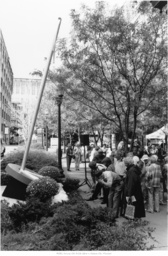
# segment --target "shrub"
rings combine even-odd
[[[6,200],[2,200],[1,203],[1,233],[6,234],[7,232],[8,231],[13,229],[13,227],[11,219],[9,215],[9,208],[10,210],[9,204]]]
[[[144,221],[126,221],[117,225],[117,223],[112,223],[109,226],[108,208],[101,209],[101,207],[92,209],[80,196],[77,191],[73,191],[69,201],[51,206],[48,202],[44,203],[37,199],[31,198],[29,202],[13,206],[10,215],[13,223],[16,229],[22,224],[23,228],[26,222],[26,229],[22,229],[22,233],[13,234],[10,232],[2,237],[2,248],[5,250],[45,250],[49,251],[54,250],[62,251],[66,250],[87,251],[94,250],[98,251],[127,250],[148,250],[153,248],[147,245],[150,237],[151,237],[151,230],[147,226],[148,223]]]
[[[80,180],[78,179],[74,179],[66,178],[66,179],[63,184],[63,188],[66,192],[70,192],[74,190],[77,190],[79,188],[79,184]]]
[[[32,222],[34,222],[38,223],[42,217],[48,217],[53,215],[52,207],[51,204],[50,200],[43,202],[40,199],[36,198],[27,198],[26,202],[25,203],[19,202],[8,209],[9,214],[10,218],[11,221],[15,231],[17,232],[22,230],[24,226],[25,229],[26,227],[26,226]]]
[[[62,177],[63,179],[63,176],[59,169],[59,168],[51,166],[44,166],[46,167],[42,167],[39,171],[38,173],[43,176],[47,176],[53,179],[58,182],[62,181],[61,180]]]
[[[57,167],[58,165],[56,161],[54,156],[52,154],[45,151],[36,150],[31,149],[29,153],[27,159],[26,164],[26,168],[30,169],[36,172],[38,172],[42,167],[47,166],[52,166]],[[4,171],[5,171],[6,166],[10,163],[14,164],[21,165],[23,158],[24,150],[22,149],[23,150],[14,151],[7,155],[6,156],[1,163],[1,170]]]
[[[56,195],[59,189],[59,187],[57,183],[54,179],[52,179],[49,177],[42,177],[41,179],[35,180],[31,182],[30,183],[27,188],[26,191],[27,192],[29,197],[33,197],[38,198],[42,201],[45,201],[49,199],[53,196]]]
[[[11,179],[11,176],[5,172],[2,172],[1,175],[1,186],[5,186],[8,185]]]

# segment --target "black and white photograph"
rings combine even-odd
[[[0,251],[5,255],[22,252],[26,253],[49,254],[56,256],[67,255],[105,255],[142,253],[155,254],[159,252],[165,254],[168,249],[168,218],[167,197],[168,147],[168,26],[167,1],[130,0],[0,0],[0,101],[1,181],[1,213],[0,224],[1,228]]]

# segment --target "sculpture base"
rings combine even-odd
[[[28,185],[31,181],[35,179],[39,179],[40,175],[39,175],[34,172],[30,170],[26,169],[24,171],[20,172],[20,166],[15,164],[8,164],[6,168],[6,172],[11,176],[11,179],[5,189],[2,195],[2,196],[19,200],[25,201],[26,197],[26,189]]]
[[[27,185],[17,180],[12,177],[11,178],[8,185],[6,187],[2,195],[2,196],[15,199],[25,201],[26,197],[26,191]]]

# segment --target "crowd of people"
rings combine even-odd
[[[91,171],[92,180],[95,188],[91,197],[87,199],[89,201],[97,199],[100,194],[100,191],[103,190],[103,204],[105,203],[110,210],[110,211],[114,219],[125,215],[127,205],[130,204],[135,206],[135,212],[134,217],[137,218],[145,217],[145,210],[151,213],[158,212],[160,211],[159,204],[165,204],[164,199],[164,193],[167,192],[167,182],[168,162],[168,158],[162,144],[156,149],[155,145],[148,144],[147,148],[142,150],[138,147],[138,143],[136,142],[132,151],[126,154],[121,144],[117,151],[113,151],[110,153],[104,153],[103,149],[97,149],[95,146],[94,154],[89,164]]]
[[[164,199],[164,194],[167,190],[168,155],[166,157],[166,152],[162,144],[157,148],[149,142],[147,147],[142,150],[137,140],[135,143],[132,152],[125,153],[122,142],[118,147],[117,150],[112,150],[104,144],[103,147],[95,146],[92,142],[86,156],[89,158],[89,166],[91,170],[92,186],[92,196],[87,199],[89,201],[98,199],[98,197],[103,197],[102,204],[106,204],[111,215],[114,219],[125,215],[126,207],[130,204],[135,206],[134,218],[140,218],[145,217],[145,211],[152,213],[160,211],[160,205],[165,204]],[[73,149],[71,145],[68,145],[67,154],[67,170],[70,171],[71,158],[74,158],[76,171],[79,170],[82,152],[79,142],[78,142]]]

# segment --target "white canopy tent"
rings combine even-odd
[[[165,126],[163,126],[163,127],[156,131],[150,134],[146,135],[146,139],[152,139],[165,140],[166,130]]]

